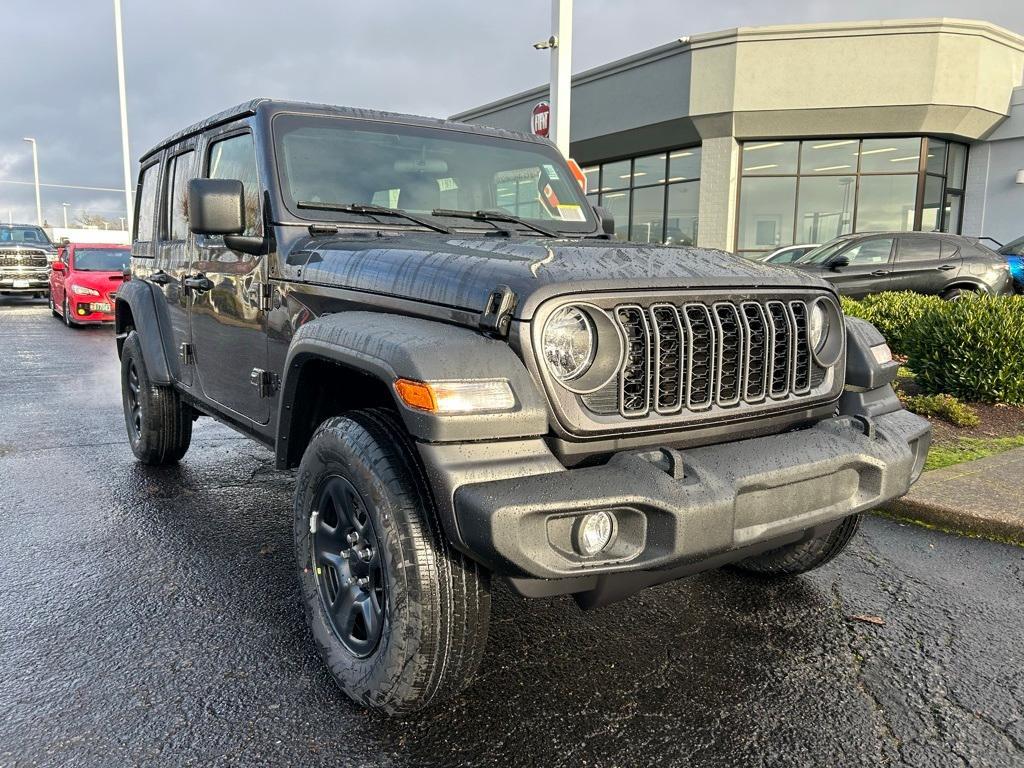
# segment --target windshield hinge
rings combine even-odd
[[[486,334],[498,338],[505,338],[508,334],[513,313],[517,303],[517,296],[508,285],[499,285],[491,293],[479,320],[479,328]]]
[[[263,398],[269,398],[277,391],[279,382],[277,376],[273,372],[255,368],[250,372],[250,384],[257,389],[258,397]]]

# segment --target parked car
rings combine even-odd
[[[1001,247],[998,252],[1006,257],[1011,277],[1014,282],[1014,287],[1017,293],[1024,293],[1024,237],[1021,237]]]
[[[1003,255],[1010,256],[1024,256],[1024,237],[1021,237],[1001,247],[998,252]]]
[[[117,293],[115,314],[128,442],[140,462],[169,465],[186,455],[195,417],[213,416],[274,450],[278,468],[297,468],[293,516],[297,579],[314,642],[335,680],[357,703],[394,713],[421,709],[462,689],[479,663],[486,642],[492,575],[528,598],[571,593],[585,609],[605,605],[644,588],[728,563],[763,576],[793,575],[823,565],[848,545],[861,513],[905,492],[921,473],[930,440],[930,422],[903,410],[891,387],[897,368],[879,331],[863,321],[844,318],[834,289],[808,273],[750,262],[721,251],[616,242],[612,217],[588,205],[574,169],[548,140],[498,129],[362,110],[259,100],[222,113],[175,134],[142,157],[131,278]]]
[[[971,292],[999,295],[1010,292],[1012,287],[1006,260],[977,241],[963,236],[941,233],[901,232],[877,232],[841,236],[806,254],[791,265],[821,277],[833,284],[840,294],[853,297],[886,291],[911,291],[954,299]]]
[[[54,316],[62,317],[67,326],[113,322],[114,318],[113,309],[117,292],[125,278],[125,272],[130,266],[131,246],[112,244],[72,244],[63,245],[59,250],[57,260],[53,263],[50,279],[50,309]]]
[[[50,263],[55,256],[55,248],[43,229],[34,225],[0,224],[0,294],[25,294],[39,298],[45,297],[49,289],[49,273]]]
[[[760,260],[766,263],[770,263],[779,265],[790,264],[816,248],[820,247],[820,244],[803,244],[782,247],[772,252]]]

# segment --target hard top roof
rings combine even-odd
[[[173,134],[142,155],[139,162],[144,161],[165,148],[192,136],[239,119],[261,113],[273,114],[285,112],[347,117],[457,130],[498,137],[532,141],[536,143],[549,143],[548,141],[530,134],[443,119],[357,108],[314,103],[296,102],[258,98],[219,112]]]

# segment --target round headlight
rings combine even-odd
[[[550,316],[545,325],[542,337],[543,356],[550,372],[561,381],[570,381],[583,375],[593,363],[596,348],[594,325],[587,313],[578,307],[568,305],[557,310]]]
[[[821,350],[827,338],[829,324],[828,315],[823,303],[819,301],[812,306],[808,326],[808,331],[810,346],[816,352]]]

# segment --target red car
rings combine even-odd
[[[112,322],[115,296],[124,279],[124,273],[130,263],[130,247],[126,245],[81,243],[66,245],[60,248],[57,259],[52,265],[50,280],[50,308],[55,316],[62,316],[68,326],[89,323]]]

